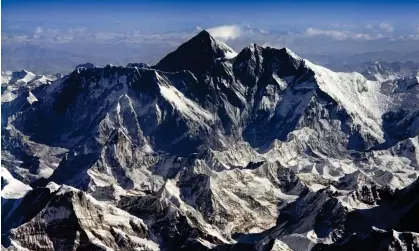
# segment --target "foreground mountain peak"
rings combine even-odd
[[[174,51],[170,53],[165,57],[156,65],[154,67],[162,71],[173,72],[184,70],[188,70],[197,75],[199,75],[206,71],[214,62],[217,58],[233,57],[237,54],[230,47],[212,37],[208,31],[204,30],[180,46]]]
[[[193,39],[196,38],[194,39],[198,38],[209,39],[213,39],[213,38],[207,30],[203,30],[199,32]]]

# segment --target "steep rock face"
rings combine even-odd
[[[10,240],[10,245],[8,249],[13,250],[27,249],[32,250],[100,250],[108,249],[115,250],[131,250],[135,249],[148,250],[159,250],[159,245],[149,239],[152,239],[146,225],[139,219],[130,215],[127,213],[111,206],[102,204],[83,192],[66,186],[57,188],[53,193],[44,207],[32,219],[16,228],[10,230],[9,234]]]
[[[394,144],[399,141],[414,137],[419,134],[419,108],[418,104],[419,100],[419,81],[418,77],[411,77],[409,78],[400,78],[392,82],[388,81],[382,84],[382,91],[385,93],[392,93],[399,101],[395,102],[395,106],[391,109],[382,115],[383,123],[383,128],[386,134],[387,141],[391,144]],[[409,110],[405,108],[409,106]]]
[[[221,229],[223,233],[231,234],[244,232],[249,233],[259,232],[269,228],[275,221],[278,215],[278,210],[293,200],[307,189],[299,180],[291,170],[283,168],[279,163],[267,163],[253,169],[242,170],[236,169],[219,172],[213,172],[209,168],[198,164],[192,171],[181,174],[177,183],[180,193],[180,197],[186,203],[199,211],[209,223],[216,226]]]
[[[235,52],[230,48],[224,44],[214,39],[207,31],[203,30],[199,34],[180,46],[178,49],[171,53],[170,53],[154,66],[157,69],[168,72],[174,72],[184,70],[188,70],[197,75],[204,73],[209,67],[213,65],[214,61],[219,58],[230,57],[235,55]]]
[[[119,207],[139,217],[147,217],[153,226],[153,231],[162,232],[168,225],[175,224],[177,231],[181,229],[191,234],[193,228],[202,244],[212,248],[216,245],[233,243],[230,235],[244,233],[257,233],[267,229],[273,225],[277,219],[279,210],[294,200],[302,193],[306,193],[308,189],[302,184],[292,171],[274,163],[264,164],[256,168],[242,171],[238,169],[215,172],[206,167],[204,163],[197,162],[192,170],[186,170],[174,180],[168,180],[155,196],[148,195],[140,197],[132,196],[125,196],[119,202]],[[171,243],[176,240],[167,235],[165,243]],[[158,214],[147,215],[154,209]],[[186,245],[184,240],[177,245]]]
[[[32,218],[35,214],[45,206],[46,202],[44,202],[45,198],[49,199],[50,192],[49,189],[41,189],[34,192],[31,187],[13,178],[13,177],[8,171],[8,170],[2,167],[1,170],[1,187],[2,191],[1,198],[2,215],[1,222],[1,230],[4,235],[12,228],[18,226]],[[33,210],[31,213],[27,212],[28,206],[29,204]],[[8,242],[2,235],[2,245]],[[21,207],[21,205],[26,205],[25,207]]]
[[[112,185],[116,185],[126,190],[136,189],[147,192],[156,190],[163,182],[161,177],[153,175],[149,169],[158,163],[160,158],[158,155],[141,151],[143,148],[136,146],[132,142],[123,131],[119,129],[115,129],[106,143],[98,152],[83,153],[83,149],[76,148],[65,156],[56,171],[52,175],[49,179],[59,182],[65,183],[77,187],[83,188],[84,190],[91,189],[94,191],[96,186],[101,187]]]
[[[382,250],[377,247],[385,248],[411,246],[414,251],[417,244],[417,228],[413,227],[414,223],[408,226],[398,223],[408,218],[415,223],[417,217],[413,216],[412,211],[416,208],[418,199],[413,194],[417,189],[417,181],[407,188],[393,192],[387,188],[362,182],[358,185],[360,190],[351,190],[347,187],[343,190],[339,190],[334,187],[330,187],[316,192],[311,192],[301,196],[279,212],[287,216],[279,217],[276,226],[264,233],[259,234],[256,238],[256,247],[262,249],[268,247],[272,238],[281,240],[294,250],[351,250],[355,249],[366,250]],[[341,187],[347,185],[349,180],[353,180],[354,174],[347,178],[337,186]],[[241,241],[252,240],[245,236],[240,236]],[[381,196],[377,197],[366,196],[372,192]],[[363,246],[363,241],[372,241],[369,246]],[[398,238],[399,235],[407,238]]]
[[[187,74],[165,74],[146,69],[114,67],[109,66],[102,69],[95,68],[91,69],[80,68],[64,79],[61,83],[57,83],[42,91],[44,98],[39,106],[25,110],[25,116],[18,116],[13,123],[20,130],[29,135],[35,140],[51,145],[57,145],[67,148],[73,148],[87,138],[81,135],[101,137],[98,141],[107,136],[113,128],[123,127],[140,145],[144,143],[138,138],[144,136],[158,137],[162,133],[166,134],[154,140],[159,147],[164,148],[170,140],[175,140],[182,133],[199,129],[201,131],[208,130],[206,123],[212,121],[211,115],[172,86],[170,82],[183,81],[194,81],[193,77]],[[169,125],[177,125],[178,129],[171,132],[165,129]],[[190,143],[192,148],[197,144],[191,136]],[[98,107],[93,114],[89,112],[92,107]],[[50,131],[50,135],[43,135],[41,131]],[[63,137],[74,139],[64,143]],[[30,128],[29,123],[37,125]],[[164,142],[162,138],[169,138]],[[193,150],[185,149],[185,152]],[[59,124],[52,122],[56,120]]]
[[[360,250],[418,250],[419,239],[417,223],[417,216],[412,212],[418,209],[418,200],[417,196],[418,186],[418,180],[405,189],[397,191],[382,202],[380,206],[368,210],[371,212],[354,211],[352,217],[358,217],[364,214],[359,220],[363,220],[369,227],[363,229],[353,225],[357,218],[351,218],[347,225],[352,227],[354,234],[341,239],[333,243],[327,244],[317,244],[313,250],[351,250],[355,249]],[[387,220],[385,221],[381,220],[384,216]],[[376,222],[367,222],[375,219]]]
[[[1,83],[2,87],[2,117],[1,121],[2,127],[2,146],[8,146],[7,148],[2,147],[2,164],[18,179],[25,182],[30,182],[41,177],[49,176],[60,160],[60,155],[66,150],[62,149],[57,149],[50,146],[31,141],[24,135],[18,131],[9,123],[13,121],[15,115],[20,112],[37,105],[38,101],[38,94],[37,90],[45,88],[54,81],[60,78],[59,74],[56,76],[49,76],[37,75],[27,71],[23,70],[19,72],[2,72],[2,79]]]
[[[229,241],[227,241],[210,227],[206,225],[195,224],[200,221],[196,219],[193,214],[189,212],[186,214],[178,209],[174,204],[165,200],[161,200],[157,198],[147,196],[140,199],[129,198],[129,200],[122,198],[121,203],[130,203],[130,206],[126,206],[122,204],[122,208],[132,214],[147,220],[153,221],[151,229],[157,233],[161,239],[163,248],[170,250],[178,250],[182,248],[186,250],[208,250],[217,245]]]
[[[356,235],[348,240],[348,242],[343,245],[316,246],[313,250],[366,250],[415,250],[419,249],[418,240],[419,242],[419,235],[416,233],[408,232],[386,231],[377,229],[373,229],[368,235],[364,236],[360,236]]]
[[[389,112],[383,115],[384,124],[383,126],[386,131],[388,136],[395,142],[409,138],[415,137],[419,132],[419,110],[412,110],[408,111],[403,109],[396,112]]]

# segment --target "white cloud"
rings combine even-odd
[[[73,34],[78,34],[83,33],[88,30],[87,29],[86,27],[75,27],[77,28],[72,28],[68,29],[68,33]]]
[[[416,31],[415,29],[416,33],[408,35],[407,37],[403,37],[403,40],[407,38],[407,39],[414,40],[419,40],[419,27],[417,27]]]
[[[330,37],[336,40],[376,40],[384,38],[384,37],[381,33],[377,34],[359,33],[351,31],[345,30],[324,30],[313,28],[309,28],[305,31],[304,35],[311,37],[317,36],[321,36]]]
[[[364,27],[364,28],[369,30],[372,29],[373,29],[373,25],[371,24],[366,24]]]
[[[342,26],[338,23],[336,23],[329,25],[331,28],[339,28]]]
[[[347,36],[344,32],[336,30],[322,30],[314,28],[308,28],[305,33],[305,35],[310,36],[326,36],[334,38],[338,40],[342,40],[347,38]]]
[[[41,26],[37,26],[34,31],[33,37],[34,39],[38,39],[42,34],[43,32],[43,28]]]
[[[34,32],[35,34],[39,34],[43,32],[43,28],[40,26],[36,27],[36,28]]]
[[[350,23],[332,23],[334,24],[330,24],[329,27],[335,29],[353,29],[357,28],[357,25]]]
[[[50,42],[55,43],[53,42],[61,43],[70,41],[76,38],[86,38],[86,32],[87,28],[81,27],[72,28],[65,30],[46,28],[41,26],[37,26],[33,31],[33,33],[23,34],[25,35],[11,33],[7,35],[3,41],[10,42]]]
[[[394,30],[393,26],[390,24],[386,23],[382,22],[384,23],[380,23],[379,27],[381,27],[379,28],[386,32],[393,32]]]
[[[214,27],[206,30],[214,37],[214,38],[226,41],[227,40],[235,39],[241,36],[241,29],[239,26],[235,25],[224,25],[222,26]]]

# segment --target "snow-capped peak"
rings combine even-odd
[[[200,31],[200,33],[183,44],[174,51],[170,53],[154,66],[154,68],[164,71],[173,72],[184,70],[188,70],[195,74],[200,75],[213,65],[216,59],[223,58],[233,58],[236,54],[232,49],[223,43],[214,39],[206,30]]]
[[[90,63],[83,63],[85,64],[80,64],[75,67],[75,71],[76,70],[80,68],[84,68],[88,69],[96,67],[94,64]]]

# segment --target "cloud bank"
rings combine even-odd
[[[235,39],[240,37],[241,35],[241,29],[239,26],[235,25],[222,25],[224,26],[219,26],[207,29],[207,30],[214,38],[219,39],[225,41]]]
[[[332,38],[336,40],[376,40],[384,38],[384,36],[380,33],[362,33],[345,30],[325,30],[313,28],[308,28],[305,33],[306,36],[310,37],[321,36],[328,37]]]
[[[386,32],[393,32],[394,30],[393,26],[387,23],[383,23],[385,22],[381,23],[380,23],[379,27],[381,27],[379,28]]]

